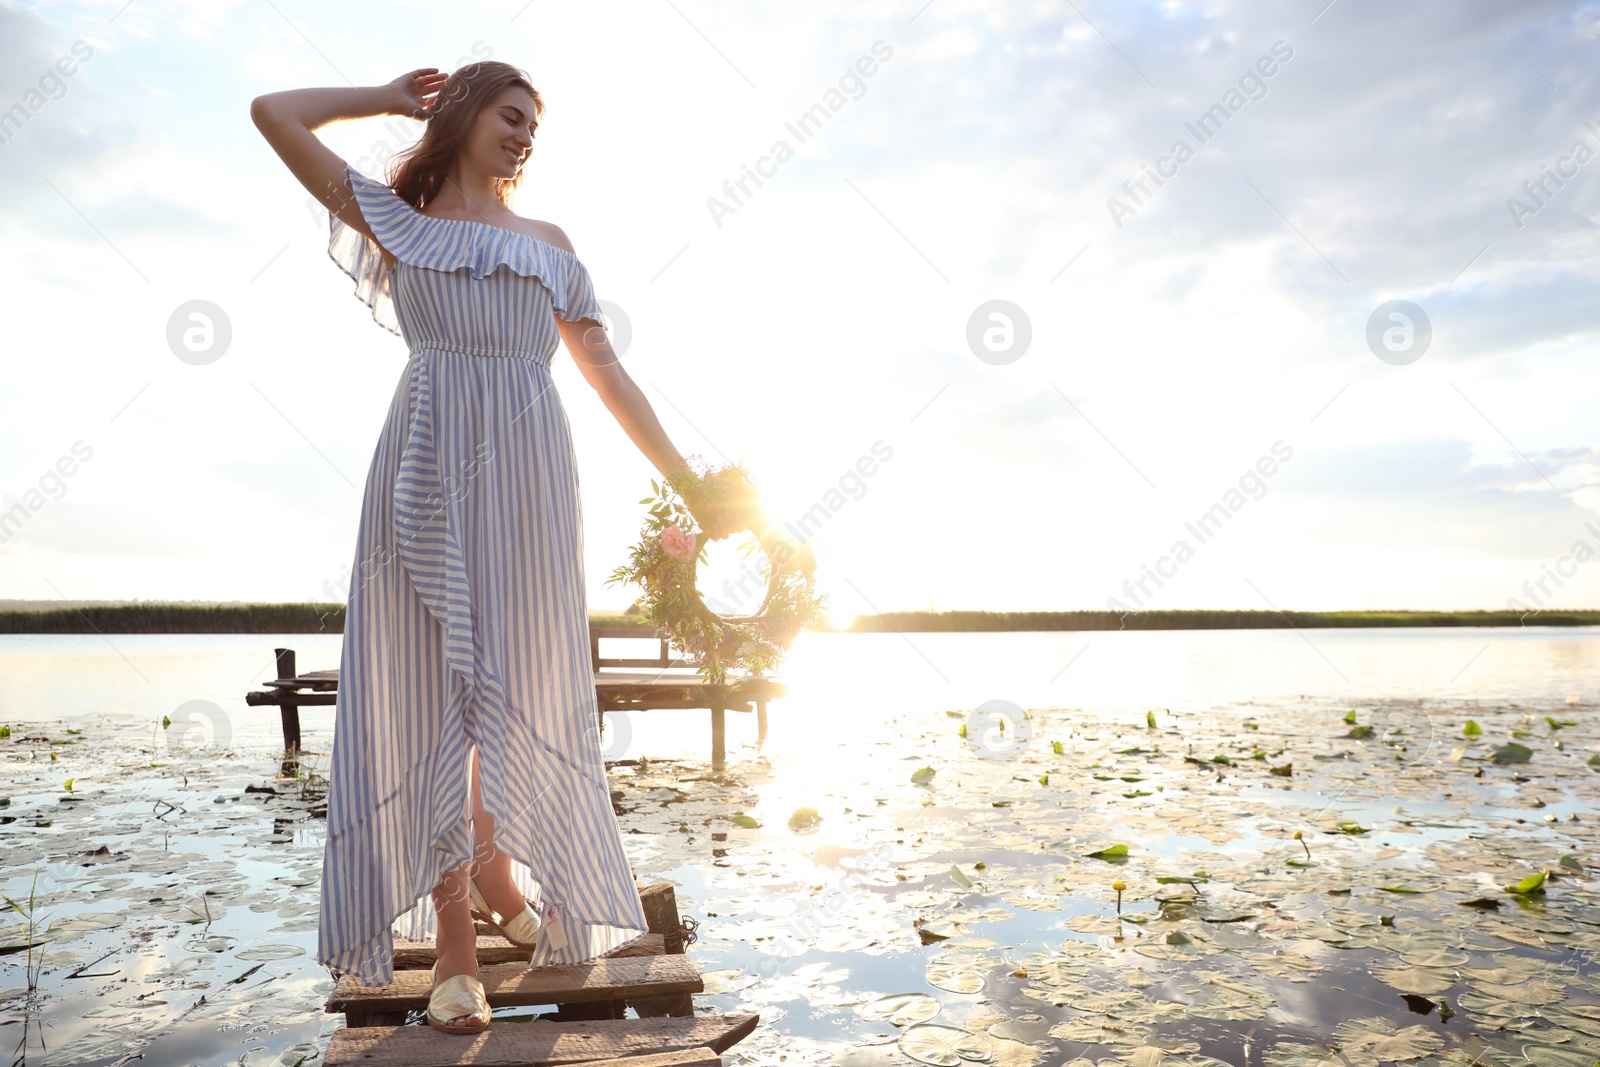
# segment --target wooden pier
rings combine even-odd
[[[461,1064],[525,1067],[580,1063],[598,1067],[721,1067],[721,1053],[753,1032],[759,1014],[696,1015],[691,995],[704,990],[701,976],[685,952],[695,937],[693,919],[679,919],[672,885],[661,881],[645,887],[637,882],[650,933],[642,940],[589,964],[527,967],[526,954],[479,922],[477,945],[479,975],[491,1008],[554,1005],[556,1009],[528,1021],[496,1022],[474,1035],[448,1035],[426,1024],[405,1025],[407,1012],[425,1012],[431,987],[428,972],[436,957],[432,943],[396,942],[394,983],[384,987],[365,987],[349,975],[341,979],[325,1006],[328,1013],[344,1012],[347,1026],[333,1034],[323,1060],[326,1067],[450,1067]]]
[[[680,709],[706,709],[711,713],[711,763],[720,767],[725,761],[725,712],[732,711],[756,714],[758,747],[766,739],[768,702],[788,693],[779,679],[761,675],[740,678],[721,685],[706,684],[691,661],[669,657],[668,642],[652,629],[601,626],[590,630],[591,665],[594,674],[599,716],[603,724],[604,712]],[[276,648],[276,678],[263,684],[267,688],[246,693],[247,706],[278,706],[281,713],[287,766],[296,760],[301,748],[299,708],[337,704],[338,669],[298,673],[294,649]],[[603,657],[600,652],[601,639],[657,640],[659,655],[649,658]]]

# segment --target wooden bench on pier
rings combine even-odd
[[[755,712],[759,746],[767,734],[767,704],[788,692],[782,682],[771,676],[753,675],[715,686],[704,682],[691,660],[669,657],[668,641],[647,627],[598,627],[590,629],[591,662],[601,723],[606,711],[639,711],[665,709],[709,709],[711,716],[713,765],[725,762],[725,711]],[[298,673],[294,649],[276,648],[276,679],[264,683],[265,689],[246,693],[248,706],[276,706],[280,708],[287,759],[293,760],[301,750],[299,707],[336,705],[338,669]],[[601,639],[657,640],[658,656],[648,658],[603,657],[600,652]]]
[[[385,987],[366,987],[349,975],[342,977],[326,1004],[327,1013],[344,1012],[347,1026],[333,1033],[323,1061],[326,1067],[381,1065],[385,1067],[446,1067],[466,1063],[518,1067],[584,1063],[594,1067],[721,1067],[721,1053],[751,1033],[759,1021],[759,1014],[695,1014],[692,995],[703,990],[703,980],[685,950],[695,937],[693,919],[679,919],[673,887],[664,881],[645,886],[635,879],[650,931],[642,940],[588,964],[527,967],[526,954],[478,922],[478,972],[491,1008],[554,1005],[556,1010],[529,1021],[495,1022],[477,1035],[447,1035],[425,1024],[405,1026],[407,1012],[425,1012],[430,990],[428,971],[436,958],[433,944],[396,941],[394,982]]]

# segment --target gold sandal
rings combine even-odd
[[[539,915],[526,901],[522,912],[508,921],[502,922],[489,906],[473,880],[470,887],[473,916],[483,921],[499,932],[501,936],[518,948],[530,951],[538,946],[543,923]]]
[[[436,979],[437,963],[430,970],[430,980],[434,982],[426,1013],[427,1023],[437,1029],[450,1034],[477,1034],[490,1025],[491,1013],[482,983],[475,977],[463,974],[453,976],[440,983]],[[460,1025],[449,1022],[453,1018],[477,1015],[482,1021],[477,1024]]]

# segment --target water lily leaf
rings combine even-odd
[[[1472,988],[1478,992],[1494,997],[1508,1004],[1515,1004],[1533,1007],[1557,1003],[1567,999],[1567,992],[1561,984],[1547,979],[1532,979],[1501,983],[1478,980],[1471,981]]]
[[[1449,972],[1439,969],[1406,965],[1376,968],[1371,972],[1375,978],[1403,993],[1425,995],[1445,993],[1456,984],[1456,977]]]
[[[923,1023],[909,1027],[899,1036],[898,1047],[906,1054],[919,1062],[940,1067],[958,1067],[963,1060],[985,1062],[991,1058],[993,1049],[991,1040],[985,1036],[966,1029],[930,1023]]]
[[[969,877],[956,866],[952,865],[949,872],[953,881],[965,888],[970,888],[974,885]]]
[[[913,784],[924,784],[932,780],[935,776],[936,772],[935,768],[925,766],[918,769],[912,773],[910,780]]]
[[[1599,1057],[1593,1052],[1579,1048],[1551,1046],[1529,1042],[1522,1051],[1528,1061],[1536,1067],[1590,1067]]]
[[[1479,1019],[1497,1027],[1520,1018],[1526,1018],[1538,1014],[1537,1009],[1529,1006],[1521,1006],[1513,1002],[1503,1000],[1493,995],[1473,990],[1461,995],[1456,1002],[1459,1006]]]
[[[886,1020],[897,1026],[907,1026],[933,1019],[940,1011],[939,1002],[929,995],[918,992],[887,995],[862,1006],[859,1013],[864,1020]]]
[[[1161,1067],[1166,1063],[1177,1065],[1185,1062],[1167,1050],[1156,1046],[1144,1045],[1121,1053],[1121,1061],[1133,1067]]]
[[[1082,914],[1068,918],[1065,924],[1068,928],[1078,932],[1100,935],[1116,935],[1122,933],[1118,917],[1093,914]]]
[[[951,958],[936,958],[928,962],[925,972],[925,980],[933,987],[956,993],[972,994],[981,991],[986,983],[982,968],[969,959]]]
[[[1581,872],[1585,869],[1582,864],[1575,855],[1564,855],[1558,860],[1558,865],[1563,868]]]
[[[1266,1057],[1267,1067],[1345,1067],[1346,1062],[1338,1054],[1322,1046],[1286,1042],[1275,1045]]]
[[[701,975],[705,994],[710,995],[720,995],[748,988],[758,983],[761,979],[760,975],[748,973],[738,967],[714,970],[703,971]]]
[[[1356,721],[1356,710],[1351,708],[1343,718],[1343,721],[1348,724],[1354,724]]]
[[[788,824],[791,829],[800,829],[812,827],[820,823],[821,819],[820,813],[813,807],[807,807],[803,806],[795,810],[788,820]]]
[[[1461,729],[1464,736],[1473,737],[1481,736],[1483,731],[1479,725],[1474,720],[1468,719]]]
[[[1477,908],[1483,910],[1491,910],[1498,909],[1501,905],[1501,901],[1494,898],[1474,898],[1476,899],[1457,901],[1459,905]]]
[[[1436,969],[1455,968],[1466,964],[1471,960],[1468,953],[1440,946],[1420,946],[1422,947],[1400,949],[1399,954],[1401,960],[1416,967]]]
[[[1541,891],[1546,879],[1546,872],[1542,870],[1515,883],[1506,885],[1502,888],[1509,892],[1519,894],[1528,894]]]
[[[1392,1021],[1379,1017],[1346,1021],[1334,1030],[1334,1040],[1341,1048],[1342,1053],[1357,1063],[1368,1058],[1382,1063],[1399,1062],[1421,1058],[1443,1048],[1444,1039],[1427,1026],[1417,1024],[1398,1029]]]
[[[757,828],[761,825],[759,821],[750,815],[741,813],[731,816],[730,820],[735,825],[744,828]]]
[[[1372,737],[1374,733],[1373,727],[1369,725],[1359,725],[1354,727],[1342,737],[1357,739],[1367,739]]]
[[[1496,764],[1525,763],[1531,760],[1532,750],[1525,746],[1515,742],[1510,742],[1495,749],[1491,757]]]
[[[1128,857],[1129,847],[1125,844],[1118,843],[1085,855],[1089,858],[1112,859]]]

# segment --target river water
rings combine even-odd
[[[1449,629],[967,634],[803,634],[782,671],[791,695],[772,704],[768,737],[758,749],[753,716],[728,714],[728,768],[711,773],[707,713],[671,710],[610,716],[603,739],[625,843],[641,878],[675,882],[681,911],[701,924],[691,953],[707,979],[700,1011],[759,1012],[763,1023],[724,1062],[908,1063],[942,1041],[978,1042],[995,1063],[1024,1065],[1121,1056],[1139,1062],[1314,1063],[1324,1047],[1405,1049],[1405,1059],[1505,1051],[1508,1032],[1550,1064],[1595,1060],[1600,902],[1587,880],[1600,813],[1588,760],[1600,740],[1600,629]],[[24,996],[26,952],[0,954],[0,1016],[20,1064],[111,1064],[139,1052],[139,1064],[312,1064],[343,1019],[321,1011],[332,981],[313,961],[326,766],[334,710],[301,711],[309,778],[280,780],[278,713],[245,706],[242,695],[273,676],[273,647],[295,647],[301,671],[337,666],[338,635],[0,635],[0,723],[7,723],[0,887],[53,922],[35,999]],[[1543,895],[1509,897],[1501,887],[1541,868],[1558,872]],[[12,912],[1,941],[26,945],[28,924]],[[1526,762],[1497,763],[1494,750],[1513,743],[1529,750]],[[1126,843],[1129,856],[1106,862],[1087,853]],[[539,1013],[497,1011],[496,1026]],[[653,650],[616,641],[608,656]],[[1109,883],[1124,879],[1121,920]]]

